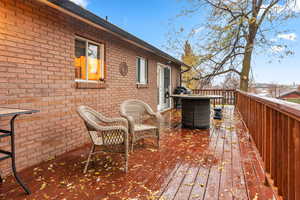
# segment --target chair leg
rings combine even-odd
[[[132,136],[131,145],[131,152],[133,152],[133,148],[135,140],[135,138],[136,137]]]
[[[128,170],[128,148],[129,144],[128,146],[128,141],[124,142],[126,143],[125,146],[125,171],[127,174]]]
[[[92,146],[87,160],[86,163],[84,170],[83,174],[84,173],[86,173],[88,166],[89,163],[92,155],[93,154],[95,149],[95,145],[93,144]]]
[[[160,130],[156,129],[157,141],[157,145],[159,149],[160,146],[160,136],[159,131]]]

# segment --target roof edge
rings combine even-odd
[[[190,66],[177,59],[165,52],[152,45],[141,39],[128,32],[109,22],[103,19],[95,14],[72,2],[68,0],[36,0],[48,5],[74,17],[78,18],[82,21],[89,24],[96,25],[96,27],[113,34],[126,41],[131,43],[152,53],[158,56],[168,60],[178,65],[185,66],[190,68]]]
[[[300,95],[300,90],[299,92],[296,88],[295,90],[288,91],[283,93],[279,96],[277,97],[280,98],[281,98],[290,94],[291,94],[295,93]]]

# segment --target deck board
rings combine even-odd
[[[233,186],[233,195],[234,199],[248,199],[248,192],[246,187],[244,170],[243,169],[241,165],[240,152],[240,148],[237,135],[235,132],[233,135],[232,133],[232,141],[231,145],[232,155],[232,172],[233,178],[232,176]]]
[[[213,127],[211,134],[209,138],[209,145],[207,151],[203,154],[206,155],[202,157],[200,161],[201,161],[200,167],[191,192],[190,194],[190,198],[188,199],[194,200],[198,199],[196,200],[204,199],[205,194],[207,186],[209,175],[211,167],[211,163],[214,162],[213,156],[216,149],[216,147],[219,135],[219,131],[217,131],[216,127]]]
[[[215,150],[213,157],[216,159],[216,163],[211,166],[208,177],[208,180],[205,193],[204,199],[210,199],[215,200],[213,199],[218,199],[219,195],[219,186],[221,173],[222,163],[223,148],[224,140],[224,132],[223,128],[222,128],[218,130],[219,134],[218,139],[217,137],[217,142]]]
[[[160,198],[163,199],[174,199],[174,198],[176,195],[179,188],[182,184],[183,180],[184,180],[189,169],[189,168],[188,164],[182,164],[178,169],[175,174],[172,178],[168,184],[167,188],[165,190],[161,195]]]
[[[190,167],[187,171],[185,177],[180,186],[174,198],[174,200],[188,199],[192,189],[195,183],[195,179],[198,173],[199,169],[199,167]]]
[[[222,159],[221,177],[219,189],[219,199],[231,199],[233,198],[232,193],[233,188],[232,177],[232,151],[231,147],[232,137],[230,130],[231,130],[231,123],[227,123],[225,128],[226,128],[224,136],[223,154]]]
[[[25,199],[29,200],[38,199],[90,199],[151,200],[205,200],[210,199],[231,200],[276,199],[277,195],[265,183],[265,175],[260,157],[239,116],[232,106],[226,106],[224,112],[224,119],[220,121],[212,121],[211,130],[197,130],[181,129],[180,122],[180,112],[174,110],[164,114],[165,121],[163,126],[161,146],[159,151],[150,139],[135,146],[134,151],[129,157],[129,172],[126,174],[120,169],[123,165],[123,159],[120,155],[100,154],[95,156],[87,174],[82,173],[89,146],[86,146],[64,154],[56,158],[24,170],[19,173],[32,191],[32,195],[26,196],[16,184],[12,177],[8,177],[4,184],[0,185],[0,199],[6,200],[15,199]]]

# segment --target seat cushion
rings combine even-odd
[[[136,124],[134,127],[134,131],[143,131],[157,129],[157,127],[152,125],[142,124]]]

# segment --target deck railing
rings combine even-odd
[[[251,135],[264,162],[265,171],[269,174],[274,186],[278,188],[278,194],[286,200],[296,200],[300,199],[300,105],[295,104],[272,98],[260,97],[256,95],[239,91],[236,91],[236,106],[241,114],[244,121],[249,130],[250,135]]]
[[[225,98],[223,100],[221,99],[215,99],[214,102],[216,104],[220,104],[224,103],[225,104],[234,105],[235,103],[235,91],[237,90],[231,89],[195,89],[197,90],[193,90],[193,94],[208,95],[221,95]]]

